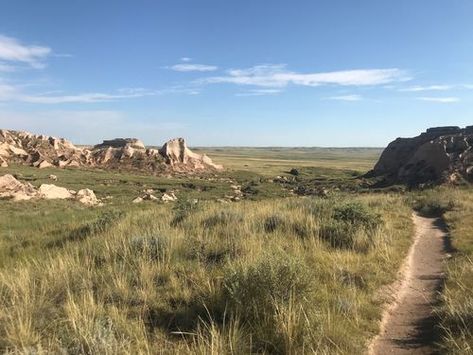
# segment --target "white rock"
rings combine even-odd
[[[38,191],[41,197],[47,199],[68,199],[73,197],[73,196],[69,191],[69,190],[63,187],[59,187],[55,185],[51,184],[42,184],[39,189]]]

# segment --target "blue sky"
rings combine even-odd
[[[324,0],[297,1],[215,0],[98,1],[88,0],[0,1],[0,127],[64,136],[77,143],[95,143],[104,138],[135,136],[157,146],[171,137],[184,136],[193,145],[302,146],[383,146],[398,136],[412,136],[431,126],[473,124],[473,0]]]

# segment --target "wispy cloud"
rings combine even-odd
[[[393,82],[411,80],[404,71],[396,68],[384,69],[372,69],[350,70],[315,73],[300,73],[287,70],[285,64],[264,64],[245,69],[236,69],[228,70],[226,76],[218,76],[202,79],[198,82],[205,84],[212,84],[225,83],[241,85],[247,85],[274,88],[280,88],[288,86],[290,84],[304,86],[339,85],[342,86],[364,86],[385,84]]]
[[[332,100],[347,101],[360,101],[363,99],[362,96],[354,94],[350,95],[343,95],[337,96],[327,97],[328,100]]]
[[[186,64],[176,64],[170,67],[168,67],[172,70],[180,72],[191,72],[195,71],[200,72],[208,72],[215,71],[219,68],[216,66],[211,65],[197,64],[188,63]]]
[[[236,93],[235,96],[241,96],[239,97],[250,96],[261,96],[272,95],[276,95],[282,92],[282,90],[280,89],[252,89],[254,90],[249,90],[244,92]]]
[[[22,44],[21,42],[14,38],[3,35],[0,35],[0,61],[26,64],[30,67],[40,69],[45,66],[44,59],[52,52],[51,48],[45,46],[29,45]]]
[[[442,103],[455,103],[460,101],[461,100],[457,97],[419,97],[418,100],[431,102]]]
[[[188,62],[192,61],[192,58],[188,57],[182,57],[181,56],[180,61],[184,62]]]
[[[52,91],[37,93],[29,93],[24,91],[24,87],[19,85],[12,85],[4,82],[0,82],[0,102],[21,102],[39,104],[54,104],[77,103],[92,103],[109,102],[121,100],[171,94],[196,95],[200,93],[196,88],[188,87],[175,86],[159,90],[152,90],[144,88],[122,88],[109,93],[91,92],[72,94],[64,94],[60,91]]]
[[[406,92],[414,92],[433,91],[445,91],[453,89],[455,87],[452,85],[431,85],[429,86],[414,86],[400,89],[399,91]]]

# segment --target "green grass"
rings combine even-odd
[[[386,195],[368,195],[356,198],[356,211],[381,216],[383,223],[375,230],[359,230],[370,235],[374,242],[370,247],[361,251],[354,248],[335,248],[319,236],[321,224],[336,220],[352,197],[342,194],[328,199],[300,199],[252,201],[224,206],[211,202],[204,203],[190,211],[178,224],[171,223],[179,211],[166,205],[154,205],[148,209],[130,213],[65,244],[42,257],[20,262],[13,268],[4,268],[0,273],[0,348],[4,350],[82,353],[152,353],[156,347],[167,353],[243,353],[250,351],[269,353],[362,353],[370,336],[376,334],[382,300],[376,297],[376,290],[394,280],[397,268],[410,242],[411,227],[410,212],[400,197]]]
[[[449,209],[445,210],[444,217],[449,229],[453,250],[452,257],[447,262],[446,282],[441,295],[441,304],[437,310],[440,320],[440,328],[442,336],[440,345],[442,353],[449,354],[473,354],[473,227],[473,191],[468,188],[455,189],[451,188],[441,188],[433,190],[430,195],[435,195],[438,202],[433,206],[444,205],[447,200]]]
[[[280,175],[284,172],[288,171],[292,168],[329,168],[339,170],[345,169],[366,172],[372,168],[378,159],[382,151],[381,148],[282,148],[273,147],[271,148],[231,147],[224,147],[222,148],[197,148],[193,150],[207,153],[216,163],[222,164],[229,169],[256,172],[266,176]]]
[[[37,169],[17,165],[3,170],[33,184],[49,183],[48,174],[58,175],[57,185],[73,189],[92,188],[105,203],[104,207],[88,208],[74,201],[40,201],[20,202],[0,201],[0,351],[24,353],[112,353],[227,354],[274,353],[363,354],[371,337],[377,334],[383,303],[388,299],[381,290],[393,281],[411,243],[412,227],[410,216],[412,207],[427,215],[444,214],[451,230],[454,246],[459,250],[448,263],[448,276],[439,311],[443,333],[442,347],[447,353],[471,352],[472,267],[473,193],[467,189],[441,189],[406,194],[384,191],[370,192],[358,177],[371,168],[380,152],[376,149],[262,148],[224,149],[204,148],[215,161],[227,165],[226,172],[201,176],[161,177],[120,171]],[[164,192],[176,192],[178,203],[130,203],[146,189],[155,189],[157,197]],[[230,185],[239,185],[245,194],[241,202],[223,204],[216,201],[234,193]],[[328,195],[323,197],[295,197],[291,190],[310,192],[328,189]],[[296,177],[288,172],[293,167],[300,172]],[[287,179],[274,182],[276,175]]]

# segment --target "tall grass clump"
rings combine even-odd
[[[229,270],[224,276],[222,285],[223,289],[222,296],[227,310],[238,317],[250,330],[254,335],[253,340],[256,346],[261,350],[280,353],[285,353],[290,342],[291,348],[296,347],[302,348],[308,328],[304,322],[304,318],[294,314],[298,309],[302,310],[309,299],[314,287],[314,270],[309,270],[304,262],[292,256],[279,254],[274,255],[268,254],[253,264],[247,265],[240,265]],[[282,323],[291,329],[281,328]],[[286,325],[285,322],[292,322]]]

